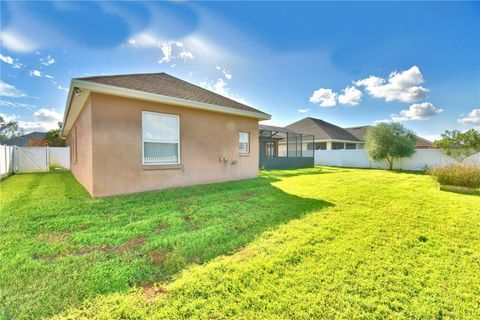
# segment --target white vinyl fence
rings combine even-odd
[[[0,145],[0,179],[3,179],[7,177],[13,173],[13,151],[14,147],[12,146],[6,146],[2,145],[1,147]]]
[[[371,168],[388,168],[387,162],[376,162],[369,159],[366,149],[357,149],[353,150],[315,150],[315,165],[320,165],[344,167]],[[411,170],[419,171],[423,170],[427,167],[434,167],[443,166],[456,162],[453,158],[446,156],[441,150],[435,149],[417,149],[415,154],[410,158],[405,158],[394,161],[394,169]],[[466,159],[463,163],[471,163],[480,164],[480,152]]]
[[[2,145],[0,149],[0,165],[1,177],[2,179],[13,173],[32,172],[47,172],[52,168],[56,168],[70,170],[70,151],[69,147],[30,147],[4,146]]]

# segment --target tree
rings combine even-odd
[[[61,147],[65,146],[65,141],[60,135],[60,129],[55,129],[48,131],[45,136],[46,145],[56,147]]]
[[[443,150],[446,155],[450,156],[460,163],[464,161],[467,158],[476,153],[480,152],[480,131],[473,129],[471,129],[463,133],[457,130],[450,131],[446,130],[441,136],[443,138],[434,142],[434,146]]]
[[[42,147],[47,146],[47,144],[46,140],[36,139],[29,139],[27,142],[27,147]]]
[[[376,126],[370,127],[368,128],[366,136],[366,146],[369,157],[376,161],[381,161],[386,160],[389,165],[389,169],[392,170],[394,161],[396,159],[407,157],[411,157],[415,153],[416,137],[413,131],[403,126],[402,124],[393,122],[395,123],[381,123]]]
[[[20,129],[17,121],[13,121],[13,120],[8,122],[3,118],[5,117],[0,116],[0,142],[19,136],[23,134],[23,130]]]

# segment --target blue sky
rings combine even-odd
[[[285,125],[307,116],[317,117],[344,127],[371,124],[381,121],[400,121],[424,137],[434,139],[446,129],[467,129],[480,126],[480,4],[473,2],[365,2],[265,2],[261,3],[133,2],[34,2],[13,2],[1,1],[1,112],[7,119],[16,119],[26,131],[51,129],[63,115],[70,78],[92,75],[150,72],[165,72],[241,101],[272,114],[271,124]]]

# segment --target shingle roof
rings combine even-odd
[[[6,140],[1,143],[2,145],[6,145],[15,146],[13,145],[20,146],[27,146],[30,139],[31,140],[39,140],[43,141],[45,138],[46,133],[44,132],[31,132],[31,133],[20,136]]]
[[[365,137],[368,127],[371,127],[367,125],[368,126],[360,126],[356,127],[346,128],[344,129],[346,130],[351,134],[361,141],[365,141]]]
[[[149,73],[145,74],[132,74],[118,75],[96,76],[79,78],[75,79],[130,89],[182,99],[242,110],[256,112],[263,112],[256,109],[203,88],[177,78],[165,73]]]
[[[282,127],[274,126],[259,124],[259,130],[262,130],[276,132],[282,132],[296,134],[296,132],[286,127]]]
[[[361,141],[346,130],[342,128],[328,122],[319,119],[307,117],[301,120],[291,124],[286,127],[303,134],[310,134],[315,136],[315,140],[334,140],[357,141]]]
[[[372,126],[361,126],[357,127],[345,128],[345,130],[349,131],[352,135],[356,136],[359,140],[364,141],[365,141],[365,136],[368,128]],[[433,143],[423,138],[416,135],[416,148],[433,148]]]

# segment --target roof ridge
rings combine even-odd
[[[131,76],[150,75],[157,75],[164,74],[177,79],[179,79],[165,72],[146,72],[144,73],[134,73],[114,74],[97,75],[93,76],[81,77],[74,78],[72,79],[80,80],[93,79],[105,77],[112,77],[110,78],[116,77]]]

